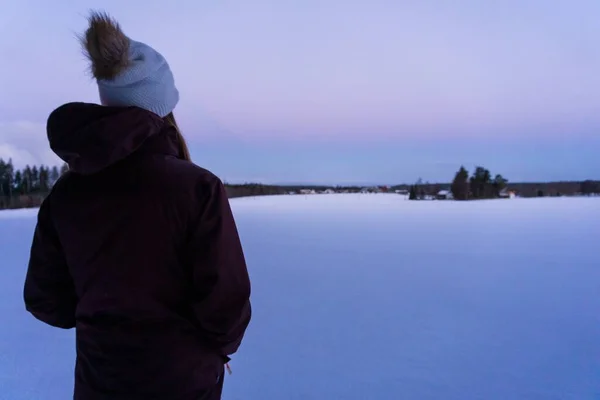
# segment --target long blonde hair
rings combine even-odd
[[[187,143],[180,130],[178,126],[174,116],[172,112],[164,117],[164,121],[168,124],[175,128],[177,138],[179,154],[181,158],[187,161],[191,161],[191,157]]]

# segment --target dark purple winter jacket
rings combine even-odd
[[[212,173],[179,158],[176,131],[153,113],[134,107],[108,107],[84,103],[69,103],[55,110],[48,119],[47,130],[50,145],[54,152],[69,164],[71,170],[60,178],[40,208],[24,288],[25,308],[38,319],[55,327],[76,329],[75,400],[135,400],[139,399],[192,400],[201,398],[213,388],[229,356],[237,351],[251,317],[249,278],[241,245],[224,186]]]

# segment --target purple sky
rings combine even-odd
[[[12,157],[16,164],[55,162],[45,140],[45,119],[54,108],[67,101],[98,101],[95,83],[86,72],[87,64],[73,35],[85,30],[87,10],[100,7],[118,19],[129,36],[149,44],[167,56],[182,96],[175,113],[192,148],[195,160],[228,181],[347,183],[387,183],[412,182],[420,177],[430,181],[449,181],[462,163],[470,169],[479,163],[513,181],[600,178],[600,32],[598,0],[505,0],[497,2],[477,0],[423,0],[410,2],[370,0],[285,0],[177,1],[166,7],[165,1],[62,1],[24,0],[3,9],[0,18],[0,49],[4,59],[0,66],[0,158]]]

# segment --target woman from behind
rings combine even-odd
[[[171,113],[180,98],[170,68],[163,56],[146,44],[129,39],[115,21],[105,14],[92,13],[82,41],[98,85],[102,105],[86,103],[68,103],[54,110],[48,118],[47,133],[51,149],[69,165],[69,170],[54,186],[39,210],[24,288],[24,299],[27,310],[44,323],[63,329],[76,328],[76,355],[74,400],[135,400],[139,399],[174,400],[216,400],[221,398],[225,364],[238,349],[251,319],[250,283],[240,239],[223,184],[215,175],[191,163],[186,143]]]

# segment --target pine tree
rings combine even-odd
[[[409,200],[417,200],[417,191],[415,185],[411,185],[410,188],[409,196]]]
[[[28,194],[32,192],[33,188],[33,183],[32,170],[30,166],[26,165],[25,169],[23,171],[24,190],[24,194]]]
[[[44,193],[48,192],[50,187],[49,176],[49,172],[48,168],[42,165],[39,170],[39,191],[43,193]]]
[[[479,199],[492,197],[493,188],[492,184],[490,171],[478,165],[473,175],[470,179],[470,189],[473,197]]]
[[[422,178],[418,178],[417,182],[412,186],[414,186],[415,196],[415,200],[421,200],[425,198],[425,191],[423,187],[423,182]]]
[[[0,196],[4,196],[8,195],[8,183],[6,179],[6,177],[7,165],[3,159],[0,159]]]
[[[467,170],[462,165],[459,170],[455,175],[454,179],[451,185],[451,191],[455,200],[467,200],[469,196],[469,174]]]
[[[498,174],[495,177],[493,182],[494,194],[495,197],[499,197],[501,192],[507,187],[508,180],[502,177],[502,175]]]
[[[8,188],[7,193],[9,197],[13,197],[14,185],[14,168],[12,160],[11,158],[6,165],[5,178]]]
[[[24,194],[25,190],[24,189],[24,185],[22,173],[20,170],[17,170],[14,177],[14,185],[16,193],[20,194]]]
[[[40,180],[39,171],[38,167],[34,165],[31,170],[31,187],[30,192],[35,192],[39,190],[40,184]]]

